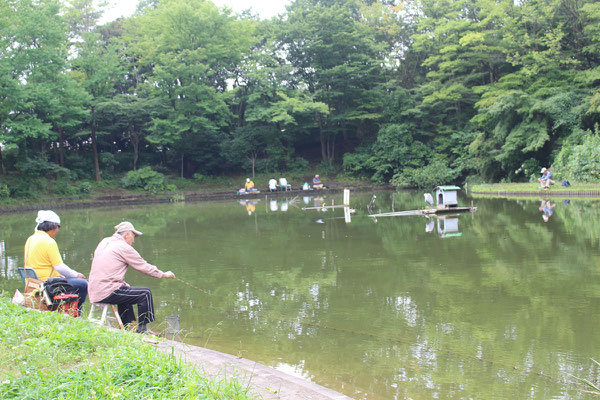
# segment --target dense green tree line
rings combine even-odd
[[[412,0],[407,2],[359,0],[294,0],[281,16],[263,21],[247,12],[237,15],[206,0],[142,0],[133,16],[99,26],[102,13],[91,0],[7,0],[0,2],[0,169],[5,178],[17,174],[27,182],[42,178],[100,181],[148,165],[163,172],[171,171],[185,177],[247,171],[271,172],[316,167],[323,171],[340,171],[379,182],[420,185],[466,180],[531,180],[542,166],[555,165],[555,173],[565,178],[590,181],[600,179],[600,168],[587,162],[600,152],[597,124],[600,118],[600,4],[590,0]],[[18,183],[7,191],[19,195]]]

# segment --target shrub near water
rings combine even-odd
[[[597,128],[594,134],[588,131],[582,140],[582,143],[574,145],[570,144],[565,144],[558,154],[552,167],[558,176],[574,181],[585,182],[598,182],[600,179],[600,133]]]
[[[407,168],[401,173],[394,175],[391,182],[399,186],[406,185],[422,188],[431,188],[440,185],[452,183],[458,176],[458,173],[450,168],[448,166],[443,160],[437,160],[426,166],[418,168]]]
[[[3,322],[0,328],[0,398],[5,399],[215,399],[247,399],[246,390],[236,381],[212,381],[201,375],[189,365],[159,352],[150,345],[141,342],[141,336],[130,332],[105,330],[82,319],[75,319],[62,314],[35,311],[12,305],[5,299],[0,299],[0,318]]]
[[[10,197],[10,192],[8,187],[9,186],[3,183],[0,183],[0,198],[6,198]]]
[[[142,189],[146,191],[153,192],[161,191],[166,189],[165,182],[165,178],[163,174],[153,170],[149,167],[144,167],[134,171],[129,171],[121,180],[122,186],[129,189]]]

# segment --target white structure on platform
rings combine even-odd
[[[461,188],[457,186],[439,186],[435,188],[437,208],[449,208],[458,206],[457,197],[457,192]]]

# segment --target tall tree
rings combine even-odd
[[[0,58],[0,94],[0,140],[3,144],[12,143],[19,145],[25,152],[28,140],[35,141],[39,146],[39,152],[44,154],[48,144],[55,136],[49,116],[55,110],[54,106],[60,106],[60,93],[65,85],[62,79],[67,77],[63,74],[67,68],[68,47],[66,25],[60,15],[60,2],[52,0],[33,1],[29,0],[20,0],[3,3],[0,16],[2,49],[3,54]]]
[[[238,129],[250,125],[266,128],[265,135],[270,136],[270,141],[264,141],[273,145],[254,153],[253,168],[258,155],[264,155],[278,168],[285,168],[286,164],[294,161],[294,148],[306,132],[316,128],[318,119],[328,114],[328,105],[314,100],[314,96],[307,90],[299,89],[304,84],[297,82],[292,83],[287,81],[293,69],[282,54],[278,54],[270,33],[273,23],[263,24],[264,39],[257,42],[248,56],[246,56],[236,68],[231,101],[232,109],[236,118],[236,129],[226,138],[226,142],[233,140],[238,148],[245,138],[253,140],[247,131]],[[246,148],[255,148],[255,143],[247,142]],[[274,137],[268,132],[278,132]],[[225,143],[226,148],[231,144]],[[285,151],[279,151],[282,147]]]
[[[336,141],[340,135],[345,140],[360,133],[362,123],[378,118],[381,105],[377,90],[383,78],[381,71],[385,49],[383,45],[374,40],[374,35],[369,25],[361,21],[360,2],[352,0],[329,1],[309,0],[296,0],[289,7],[278,38],[280,49],[294,68],[292,78],[295,83],[305,85],[316,101],[328,104],[328,116],[318,115],[318,135],[321,148],[321,157],[324,162],[334,162],[336,151]]]
[[[91,142],[95,181],[101,181],[101,176],[98,155],[98,139],[99,129],[97,111],[98,104],[117,94],[117,83],[122,80],[125,69],[120,54],[120,45],[111,41],[105,41],[101,34],[94,32],[88,32],[83,34],[84,41],[78,44],[78,57],[74,61],[74,67],[81,77],[83,86],[92,98],[88,103],[89,111],[89,117],[87,121]]]
[[[196,150],[189,146],[197,140],[185,144],[193,135],[211,137],[229,124],[231,114],[224,95],[232,71],[252,42],[253,25],[250,21],[240,20],[220,11],[212,2],[201,0],[166,0],[158,3],[155,8],[147,9],[135,22],[137,31],[140,35],[134,43],[137,54],[143,55],[141,64],[153,66],[153,73],[148,77],[158,93],[171,108],[164,117],[155,117],[153,131],[148,139],[165,148],[177,148],[179,152],[181,175],[184,175],[184,158]]]
[[[476,89],[481,95],[481,100],[476,103],[478,113],[473,119],[480,130],[470,145],[470,150],[480,170],[488,177],[497,179],[501,177],[518,178],[515,174],[522,171],[524,163],[535,166],[551,164],[551,153],[559,147],[563,139],[580,129],[585,108],[581,106],[591,94],[585,83],[585,74],[580,71],[587,68],[592,58],[586,57],[581,50],[592,41],[585,37],[573,37],[571,30],[586,31],[581,25],[583,18],[582,8],[585,2],[565,1],[536,2],[529,1],[515,5],[509,4],[509,11],[505,17],[499,34],[503,39],[502,50],[512,68],[496,81]]]
[[[164,109],[160,98],[156,97],[141,96],[138,93],[134,94],[118,94],[97,104],[97,112],[102,120],[106,121],[105,131],[111,131],[125,140],[121,142],[129,142],[132,147],[132,170],[137,170],[140,151],[140,145],[149,133],[149,129],[153,118],[160,116]]]

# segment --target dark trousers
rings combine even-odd
[[[79,296],[78,305],[80,316],[82,310],[82,306],[86,299],[87,295],[88,281],[84,279],[80,278],[66,278],[67,282],[72,285],[77,295]]]
[[[155,320],[154,313],[154,309],[152,295],[150,289],[145,287],[136,287],[123,286],[98,303],[116,304],[123,324],[128,324],[135,321],[135,314],[132,306],[137,303],[138,309],[138,322],[140,325],[144,325]]]

